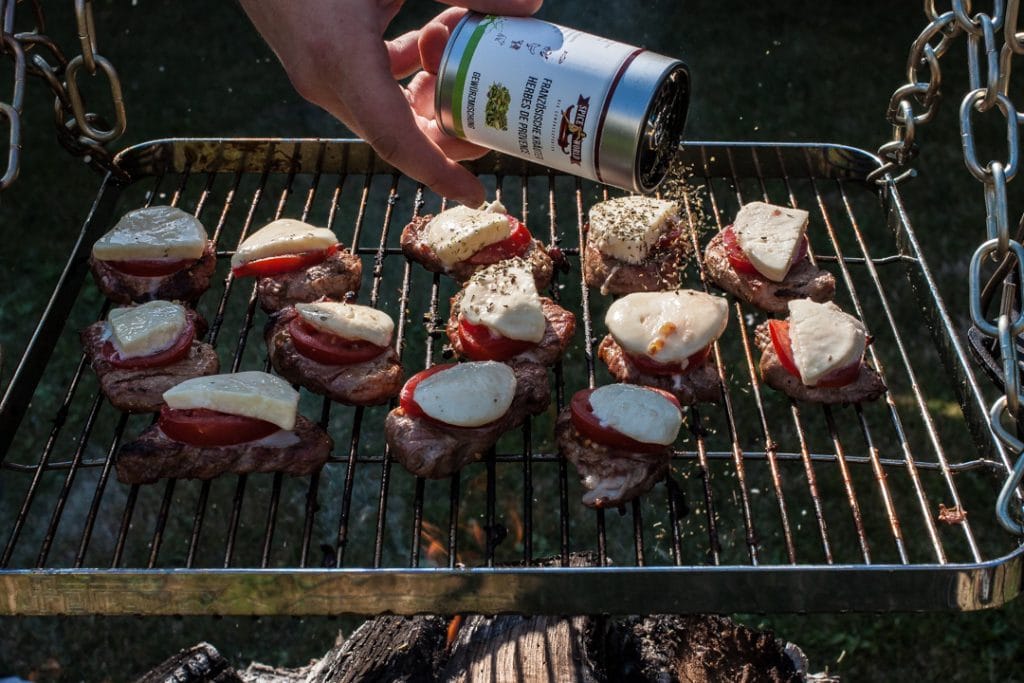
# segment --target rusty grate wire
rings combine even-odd
[[[578,388],[610,381],[593,352],[604,333],[603,312],[610,300],[581,285],[579,255],[589,205],[609,196],[608,189],[532,167],[485,160],[477,168],[500,199],[541,237],[567,254],[573,270],[557,276],[550,293],[582,323],[568,357],[552,370],[553,408],[502,439],[486,457],[445,482],[416,479],[391,462],[381,436],[385,409],[344,407],[305,392],[300,410],[330,431],[336,447],[324,471],[304,479],[261,474],[127,487],[111,476],[114,453],[153,418],[121,414],[106,403],[74,341],[75,331],[108,311],[91,284],[61,283],[42,326],[57,331],[33,339],[0,411],[0,583],[10,581],[6,612],[167,612],[159,602],[221,574],[239,581],[237,570],[282,580],[226,600],[176,604],[174,612],[443,611],[448,604],[478,610],[627,611],[648,604],[685,610],[971,608],[1004,602],[1020,592],[1019,578],[999,583],[1019,565],[1020,548],[997,528],[990,510],[1005,462],[972,415],[981,395],[948,328],[948,319],[894,194],[869,189],[857,179],[874,158],[845,148],[784,145],[693,145],[681,153],[693,171],[691,191],[679,195],[694,250],[729,222],[742,202],[759,199],[810,210],[812,258],[837,276],[839,304],[865,321],[875,340],[868,353],[891,391],[876,404],[830,408],[793,402],[760,384],[752,330],[765,316],[732,300],[729,328],[714,350],[722,401],[688,409],[688,431],[667,480],[623,509],[591,511],[582,506],[575,472],[553,451],[552,418]],[[396,345],[408,375],[443,359],[450,282],[406,261],[397,245],[400,231],[412,217],[444,208],[442,201],[380,163],[361,143],[332,141],[184,141],[150,143],[121,154],[137,180],[123,188],[108,182],[85,229],[95,239],[124,211],[153,203],[176,204],[200,217],[217,243],[221,279],[197,306],[211,323],[207,338],[220,354],[223,371],[268,367],[253,283],[232,279],[226,261],[243,237],[271,219],[289,215],[333,228],[365,265],[359,301],[385,310],[396,319]],[[483,570],[548,557],[592,550],[600,572]],[[287,582],[304,570],[325,581],[355,581],[367,594],[361,603],[341,589],[317,599]],[[80,604],[63,581],[85,578],[104,584]],[[915,290],[933,316],[931,328],[953,351],[933,344],[910,291]],[[416,576],[415,588],[393,583],[395,569],[436,568]],[[711,288],[696,258],[687,269],[686,286]],[[939,521],[939,504],[969,511],[959,524]],[[643,588],[653,576],[678,590],[668,599]],[[34,372],[52,395],[28,399],[36,389]],[[62,595],[40,598],[44,585]]]

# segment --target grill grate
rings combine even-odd
[[[876,340],[869,352],[891,391],[877,404],[830,408],[792,402],[760,384],[752,329],[764,316],[732,300],[730,327],[713,352],[721,383],[721,403],[688,409],[689,432],[665,482],[618,512],[582,508],[576,476],[553,450],[552,419],[575,389],[609,381],[594,352],[608,298],[591,293],[578,278],[587,207],[610,194],[606,188],[492,155],[475,168],[509,209],[568,256],[573,271],[557,275],[550,294],[579,315],[581,326],[570,353],[553,371],[553,408],[501,440],[495,450],[448,481],[416,480],[390,461],[381,433],[385,408],[349,408],[303,392],[301,411],[332,432],[336,448],[323,472],[303,479],[258,475],[126,487],[111,477],[112,456],[153,418],[120,414],[106,403],[76,344],[76,331],[109,310],[86,276],[85,258],[94,239],[126,210],[156,202],[180,206],[199,215],[217,242],[221,280],[199,302],[224,369],[268,368],[254,286],[231,278],[226,259],[250,231],[283,214],[329,226],[367,265],[360,301],[387,310],[396,320],[396,345],[408,375],[441,360],[450,283],[403,259],[398,234],[409,219],[445,205],[374,157],[367,146],[354,141],[174,140],[133,147],[118,157],[135,180],[125,187],[107,179],[55,293],[0,406],[0,583],[6,590],[0,613],[298,613],[454,611],[625,612],[979,608],[1003,603],[1019,593],[1021,548],[998,528],[990,511],[1008,463],[979,417],[984,404],[893,186],[872,190],[860,180],[878,161],[864,152],[836,146],[693,144],[680,153],[694,171],[690,191],[680,194],[694,250],[745,201],[762,199],[810,210],[812,258],[837,275],[840,304],[863,319]],[[940,503],[969,511],[963,523],[947,525],[936,518]],[[598,568],[568,569],[569,554],[593,551]],[[690,263],[686,286],[709,288],[698,259]],[[560,555],[564,568],[526,568],[531,560]],[[926,344],[927,328],[939,343]]]

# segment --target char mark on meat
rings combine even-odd
[[[164,478],[212,479],[223,474],[241,474],[277,472],[295,476],[305,476],[317,471],[326,463],[333,446],[332,438],[320,427],[299,415],[294,429],[289,432],[282,430],[260,440],[230,446],[202,447],[183,443],[169,438],[155,425],[148,428],[136,440],[124,445],[114,459],[118,480],[127,484],[149,484]]]
[[[122,304],[139,303],[154,300],[166,300],[195,301],[209,288],[211,279],[216,267],[215,247],[213,241],[208,241],[201,257],[191,266],[165,276],[147,277],[129,275],[117,270],[105,261],[90,256],[89,261],[90,268],[99,289],[111,301]]]
[[[772,313],[783,314],[788,311],[788,302],[795,299],[806,298],[819,303],[831,301],[835,295],[836,283],[832,274],[813,265],[807,257],[792,267],[784,280],[777,283],[760,276],[738,273],[729,262],[723,238],[720,233],[710,241],[705,251],[704,262],[706,271],[719,287],[762,310]]]
[[[359,257],[346,250],[340,250],[320,263],[297,271],[259,278],[257,284],[260,306],[269,313],[275,312],[295,303],[310,303],[325,298],[342,301],[348,296],[358,294],[362,275],[362,263]]]
[[[427,419],[408,416],[400,407],[391,411],[385,420],[385,436],[393,457],[414,475],[434,479],[449,477],[467,464],[482,457],[497,441],[502,434],[522,424],[529,416],[538,414],[546,410],[550,402],[550,391],[547,372],[544,367],[533,363],[524,363],[512,366],[517,380],[515,397],[508,411],[494,423],[474,428],[449,427],[437,424]]]
[[[277,373],[289,381],[301,385],[313,392],[325,396],[343,404],[369,406],[383,404],[398,395],[403,383],[403,373],[401,364],[393,347],[388,347],[384,353],[370,360],[348,365],[329,365],[310,359],[297,351],[288,328],[290,323],[299,313],[292,307],[286,307],[269,320],[264,334],[272,365]]]
[[[560,451],[577,469],[581,483],[586,490],[582,500],[583,504],[592,508],[607,508],[622,505],[650,490],[654,484],[666,475],[671,457],[670,447],[656,453],[637,453],[598,444],[580,434],[572,423],[571,408],[566,406],[558,416],[555,429],[556,441]]]
[[[721,386],[715,365],[709,360],[684,374],[666,375],[655,375],[642,372],[613,338],[608,334],[599,345],[598,355],[618,382],[648,386],[664,390],[674,395],[682,405],[691,405],[701,402],[718,402],[721,398]]]

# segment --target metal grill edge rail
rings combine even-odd
[[[0,406],[0,614],[296,614],[457,612],[614,613],[977,609],[1001,605],[1020,593],[1022,546],[998,527],[989,511],[1010,463],[988,420],[985,402],[891,179],[881,187],[863,180],[882,163],[871,154],[839,145],[687,143],[679,155],[693,170],[697,192],[681,195],[694,247],[702,245],[705,230],[722,228],[742,201],[758,198],[803,207],[812,212],[812,255],[838,276],[841,303],[864,319],[875,338],[871,359],[891,388],[878,404],[829,408],[792,402],[760,385],[752,343],[753,327],[763,316],[732,300],[730,326],[715,352],[723,401],[688,410],[689,433],[666,480],[619,513],[583,509],[574,472],[551,448],[549,413],[499,441],[499,448],[448,481],[426,482],[393,465],[378,436],[382,410],[349,408],[305,395],[302,410],[332,430],[336,449],[324,471],[302,480],[273,475],[226,476],[210,482],[165,481],[149,486],[123,486],[110,476],[116,449],[152,419],[122,414],[107,405],[77,347],[75,331],[108,310],[86,275],[90,244],[125,210],[154,202],[178,204],[200,216],[218,244],[220,282],[200,302],[225,370],[266,366],[265,351],[250,335],[261,317],[250,282],[233,282],[225,263],[232,246],[263,221],[285,214],[332,226],[344,243],[372,264],[359,301],[386,308],[397,320],[396,342],[408,374],[441,359],[449,282],[404,260],[396,239],[410,217],[440,209],[444,203],[390,168],[360,141],[276,140],[164,140],[132,147],[117,157],[130,183],[109,174]],[[558,277],[550,293],[578,313],[582,323],[569,356],[553,370],[555,408],[582,384],[608,381],[593,352],[600,335],[593,321],[606,301],[580,283],[579,249],[588,205],[610,195],[607,188],[491,154],[471,166],[537,234],[565,251],[573,270]],[[895,287],[912,288],[935,343],[933,353],[916,319],[908,337]],[[920,373],[931,352],[942,361],[947,404]],[[940,504],[972,513],[953,524],[940,521]],[[589,552],[597,567],[568,568],[569,554]],[[707,286],[696,258],[689,267],[685,286]],[[548,555],[562,559],[560,568],[527,566]]]

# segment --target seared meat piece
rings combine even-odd
[[[487,266],[485,265],[476,265],[465,262],[458,263],[450,270],[439,260],[432,247],[422,239],[422,233],[433,217],[432,214],[416,218],[403,229],[400,241],[403,252],[409,259],[419,263],[430,272],[447,274],[460,283],[464,283],[477,271]],[[542,242],[535,238],[522,257],[530,263],[538,290],[544,290],[550,285],[554,268],[553,262]]]
[[[581,498],[584,505],[594,508],[615,507],[631,500],[651,489],[656,482],[665,476],[671,457],[671,448],[666,446],[664,450],[656,453],[637,453],[609,447],[595,442],[582,436],[572,423],[571,409],[568,405],[561,412],[556,420],[555,434],[560,453],[576,466],[581,483],[588,492]]]
[[[512,367],[517,379],[515,398],[506,414],[494,423],[474,428],[447,426],[426,419],[410,417],[399,407],[391,411],[385,420],[385,435],[393,457],[414,475],[434,479],[445,478],[460,470],[463,466],[480,457],[495,444],[502,434],[522,424],[528,417],[545,411],[551,401],[546,367],[532,363],[524,363]]]
[[[290,321],[297,317],[299,313],[290,305],[275,315],[268,321],[265,331],[265,338],[272,365],[279,375],[316,393],[327,396],[333,400],[344,404],[369,406],[383,404],[400,393],[403,382],[402,366],[393,347],[389,347],[383,354],[369,361],[347,365],[327,365],[304,356],[297,351],[288,328]]]
[[[117,368],[103,358],[101,350],[107,339],[105,332],[107,323],[101,320],[80,331],[80,341],[100,382],[101,389],[113,406],[126,412],[158,412],[163,404],[162,393],[183,381],[191,378],[215,374],[219,371],[219,360],[213,347],[198,339],[205,333],[207,326],[205,320],[192,310],[188,310],[188,315],[196,330],[196,338],[192,343],[187,356],[176,362],[162,367],[131,369]]]
[[[343,301],[348,293],[357,293],[360,287],[362,272],[362,263],[359,257],[346,250],[340,250],[320,263],[307,268],[287,273],[259,278],[257,284],[258,297],[261,307],[270,314],[294,303],[310,303],[325,297]]]
[[[102,293],[112,301],[123,304],[138,303],[159,299],[168,300],[195,301],[208,289],[216,266],[215,246],[212,241],[208,241],[202,256],[191,266],[166,276],[144,277],[125,274],[110,266],[107,262],[90,256],[89,264],[97,285]]]
[[[575,315],[546,297],[540,297],[541,305],[546,321],[544,336],[534,348],[519,354],[505,362],[512,364],[524,362],[552,365],[560,358],[570,343],[575,331]],[[461,358],[465,357],[461,338],[458,332],[461,300],[463,296],[462,290],[450,299],[451,311],[446,330],[451,346],[457,356]]]
[[[200,447],[173,440],[164,434],[156,423],[147,429],[135,440],[124,445],[117,454],[115,464],[118,480],[127,484],[148,484],[163,478],[211,479],[225,473],[246,474],[257,472],[279,472],[295,476],[305,476],[319,470],[326,462],[333,446],[333,440],[322,428],[300,415],[292,431],[281,430],[260,440],[230,446]]]
[[[787,312],[787,305],[790,300],[805,298],[821,303],[831,301],[835,293],[835,278],[831,273],[815,266],[806,258],[793,266],[782,282],[773,282],[761,276],[739,273],[734,270],[728,259],[723,237],[720,233],[710,241],[705,251],[704,260],[706,271],[719,287],[745,301],[767,312],[783,314]]]
[[[599,346],[598,354],[608,367],[611,374],[620,382],[647,386],[665,390],[674,395],[682,405],[692,405],[699,402],[716,402],[720,400],[721,394],[719,379],[716,368],[710,360],[687,373],[679,375],[659,375],[645,374],[637,367],[611,335],[606,335]]]
[[[759,367],[762,378],[766,384],[796,400],[829,404],[842,404],[857,403],[876,400],[886,392],[886,387],[880,375],[872,368],[862,361],[859,375],[854,382],[840,387],[815,387],[804,385],[798,377],[790,373],[782,364],[771,341],[768,323],[766,322],[758,326],[755,332],[755,343],[762,351]]]
[[[598,288],[602,295],[613,294],[626,294],[635,292],[668,290],[679,288],[681,273],[685,267],[686,252],[684,248],[668,248],[660,249],[652,253],[650,258],[640,265],[632,264],[607,256],[594,246],[588,244],[584,251],[583,273],[586,284],[591,287]],[[670,243],[675,247],[682,247],[682,240],[674,240]]]

